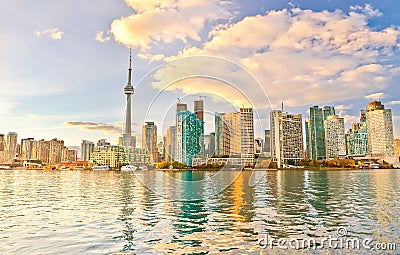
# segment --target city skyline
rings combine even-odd
[[[157,15],[152,2],[147,4],[136,1],[100,1],[95,5],[73,1],[61,4],[48,1],[37,3],[26,3],[19,1],[5,4],[0,12],[4,21],[0,26],[8,36],[0,45],[0,51],[4,57],[0,61],[3,73],[0,77],[0,115],[1,121],[0,133],[17,132],[19,138],[52,139],[56,137],[65,141],[68,146],[79,145],[82,140],[96,141],[105,137],[115,144],[122,131],[126,98],[121,92],[126,82],[127,58],[130,46],[133,50],[132,82],[135,87],[145,75],[158,65],[177,58],[196,54],[217,56],[236,62],[251,72],[267,92],[273,107],[278,109],[281,102],[285,103],[285,111],[300,113],[306,118],[308,109],[314,105],[332,105],[346,122],[346,131],[359,117],[359,113],[370,101],[379,100],[392,111],[395,138],[400,136],[400,95],[397,88],[399,81],[399,21],[396,17],[396,2],[362,1],[322,1],[317,4],[305,1],[246,4],[242,1],[229,1],[224,5],[212,0],[196,4],[196,13],[191,4],[183,5],[181,0],[172,4],[167,1],[159,1],[163,7],[159,11],[167,29],[179,33],[163,34],[145,16]],[[160,89],[151,83],[136,88],[132,99],[135,106],[147,105],[145,95],[157,93]],[[234,112],[224,103],[209,97],[204,99],[205,111],[222,112]],[[145,107],[133,109],[133,133],[140,139],[140,130],[144,122]],[[183,24],[168,18],[168,13],[173,9],[179,9],[178,18],[189,21],[192,16],[202,21]],[[172,94],[176,98],[192,92],[182,83]],[[211,133],[213,116],[209,116],[205,113],[205,133]],[[133,21],[136,28],[148,24],[148,30],[122,30]],[[261,109],[262,121],[268,126],[269,107]],[[251,27],[262,28],[246,41],[244,36]],[[25,19],[21,21],[11,13],[23,12]],[[189,103],[199,98],[197,94],[183,100]],[[228,92],[223,97],[234,102],[235,96]],[[351,39],[346,45],[340,42],[341,35]],[[323,37],[330,27],[332,41]],[[80,9],[76,14],[74,6],[79,3]],[[155,118],[155,124],[161,128],[160,121]],[[301,37],[297,32],[302,31]]]

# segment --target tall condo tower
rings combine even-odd
[[[134,89],[131,83],[132,73],[132,64],[131,51],[130,51],[128,79],[128,83],[127,84],[124,88],[124,93],[127,97],[126,112],[124,130],[122,137],[123,140],[122,143],[123,146],[133,146],[132,141],[131,120],[131,99],[134,92]]]

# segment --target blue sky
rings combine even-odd
[[[333,105],[348,124],[358,120],[359,112],[370,100],[380,100],[393,111],[395,135],[400,137],[400,94],[399,89],[400,51],[400,4],[397,0],[374,1],[278,1],[160,0],[122,0],[56,1],[44,0],[30,1],[15,0],[3,3],[0,10],[2,38],[0,42],[0,133],[17,132],[20,138],[52,139],[56,137],[64,140],[67,146],[79,145],[82,139],[96,141],[102,137],[116,143],[124,116],[125,100],[123,89],[127,81],[129,47],[133,48],[133,83],[138,86],[134,95],[133,116],[135,134],[139,133],[144,120],[155,120],[164,134],[172,119],[173,107],[179,97],[193,109],[192,101],[204,94],[206,111],[211,113],[215,111],[228,112],[248,103],[256,107],[259,114],[259,129],[268,128],[268,113],[271,108],[279,108],[283,100],[286,111],[303,114],[306,119],[308,108],[313,105]],[[163,90],[164,83],[187,73],[193,74],[212,75],[218,79],[187,79]],[[211,56],[209,63],[206,59],[180,62],[180,57]],[[213,129],[212,114],[206,114],[206,132]],[[147,117],[145,117],[151,101],[161,91],[161,95]],[[248,96],[247,102],[236,93],[240,89]],[[236,92],[222,82],[227,80],[236,87]],[[258,92],[260,87],[268,96]],[[216,57],[222,61],[213,62]]]

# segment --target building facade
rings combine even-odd
[[[178,162],[184,163],[191,167],[193,158],[201,156],[202,148],[204,148],[204,136],[203,138],[204,130],[204,121],[198,120],[197,115],[189,111],[181,111],[177,113],[177,120],[176,127],[177,125],[176,144],[176,158]]]
[[[158,162],[159,160],[159,156],[157,144],[157,126],[153,123],[155,122],[146,122],[146,123],[142,128],[142,148],[147,150],[152,156],[154,162]]]
[[[17,147],[18,143],[18,137],[17,133],[13,132],[9,132],[7,135],[6,144],[6,151],[7,151],[9,156],[9,160],[13,159],[18,155],[18,151]]]
[[[222,135],[223,137],[222,130],[222,116],[225,114],[215,112],[214,115],[215,133],[215,155],[220,156],[224,155],[223,154],[223,144]]]
[[[282,112],[281,110],[273,110],[270,115],[271,139],[271,154],[272,161],[278,162],[278,167],[281,167],[283,163],[291,161],[296,162],[302,160],[304,157],[303,135],[302,116],[301,114],[290,114],[286,112]]]
[[[152,165],[152,156],[148,153],[146,149],[130,147],[122,146],[115,146],[109,145],[111,146],[96,146],[90,156],[90,160],[91,164],[98,165],[105,165],[109,166],[113,168],[117,168],[123,165],[128,165],[128,164],[137,166],[142,165]]]
[[[174,124],[167,129],[167,132],[164,147],[165,145],[165,159],[168,163],[169,162],[175,161],[176,156],[175,155],[176,134],[176,127]]]
[[[345,131],[344,118],[341,118],[337,115],[329,115],[324,122],[325,134],[325,139],[326,155],[327,159],[330,159],[338,157],[342,157],[342,158],[346,156],[346,148]]]
[[[357,155],[361,156],[369,154],[368,153],[368,139],[367,128],[366,124],[365,111],[361,111],[360,123],[353,123],[351,129],[350,128],[346,135],[347,151],[347,155],[351,156],[355,156]]]
[[[314,106],[310,108],[310,113],[308,121],[306,123],[306,137],[307,155],[309,159],[320,160],[326,159],[325,135],[324,122],[327,118],[327,117],[331,115],[335,115],[335,111],[334,107],[330,106],[325,106],[322,108],[317,107],[319,106]]]
[[[90,156],[94,149],[95,145],[93,142],[85,140],[82,140],[81,147],[81,161],[88,161],[90,160]]]
[[[394,144],[395,142],[395,157],[397,157],[397,160],[400,160],[400,139],[395,139]]]
[[[368,151],[371,156],[386,157],[394,157],[394,138],[393,129],[392,114],[391,109],[386,109],[378,100],[373,102],[369,103],[366,109],[366,123],[368,138]]]

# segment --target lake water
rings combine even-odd
[[[308,171],[294,170],[259,172],[225,172],[222,177],[213,172],[190,171],[180,172],[146,171],[138,173],[91,171],[35,171],[15,170],[11,171],[0,171],[0,254],[295,254],[368,254],[376,252],[370,249],[375,243],[396,244],[397,250],[390,249],[383,252],[390,254],[400,254],[400,170]],[[293,240],[316,239],[318,244],[324,244],[321,239],[329,236],[362,240],[371,239],[368,247],[305,249],[295,250],[287,244]],[[265,247],[268,238],[283,239],[288,241],[281,246]],[[234,180],[225,190],[220,184],[221,178]],[[176,186],[172,180],[186,180]],[[259,182],[253,186],[254,175]]]

